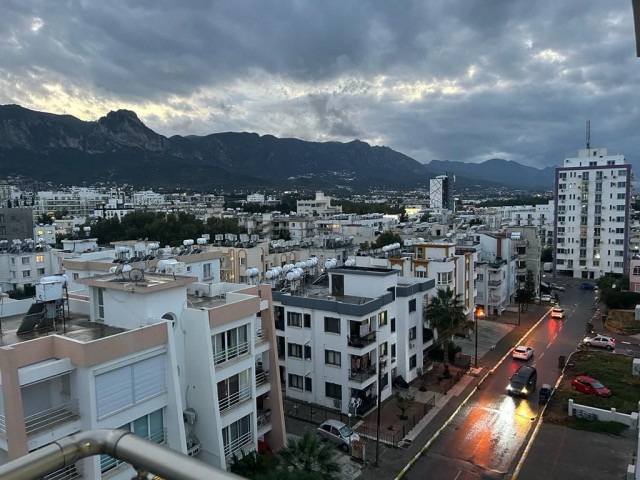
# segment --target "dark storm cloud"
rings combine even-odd
[[[19,103],[27,107],[94,119],[119,106],[136,109],[146,124],[164,134],[204,134],[219,131],[250,131],[322,141],[359,139],[389,146],[424,162],[435,158],[475,162],[497,156],[539,166],[555,164],[584,145],[584,121],[591,119],[593,143],[634,158],[638,156],[639,59],[635,57],[630,1],[586,2],[582,0],[507,2],[499,0],[384,1],[188,1],[37,1],[5,0],[0,8],[0,103]]]

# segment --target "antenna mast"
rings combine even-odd
[[[591,121],[587,120],[586,125],[586,148],[589,149],[590,149],[590,122]]]

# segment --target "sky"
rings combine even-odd
[[[95,121],[112,110],[132,109],[148,127],[164,135],[201,135],[229,131],[245,131],[313,141],[362,141],[391,148],[426,164],[433,159],[472,162],[501,158],[540,168],[560,164],[586,146],[586,121],[591,121],[591,147],[606,147],[609,154],[623,154],[634,163],[640,155],[640,58],[636,57],[631,0],[357,0],[192,0],[28,0],[2,0],[0,7],[0,102]]]

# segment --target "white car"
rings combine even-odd
[[[542,296],[541,294],[540,300],[543,302],[550,302],[552,298],[551,295],[547,294],[543,294]]]
[[[565,291],[565,289],[564,287],[554,283],[552,283],[551,282],[550,287],[552,290]]]
[[[337,420],[329,419],[320,425],[317,430],[317,434],[322,438],[330,441],[338,445],[339,447],[348,452],[353,442],[360,440],[360,437],[350,428],[344,423]]]
[[[582,344],[588,347],[594,347],[605,348],[608,350],[614,350],[616,342],[614,338],[604,335],[598,335],[591,337],[586,337],[583,339]]]
[[[533,355],[535,351],[530,347],[521,345],[514,348],[512,352],[512,357],[515,359],[525,360],[529,360]]]

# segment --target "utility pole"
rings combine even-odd
[[[377,411],[377,416],[376,439],[375,467],[379,467],[379,438],[381,418],[381,387],[382,369],[380,365],[379,358],[378,360],[378,380]]]

